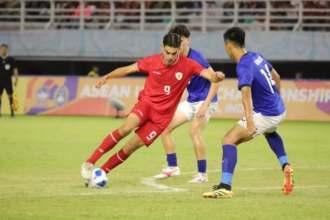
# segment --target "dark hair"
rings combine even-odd
[[[5,47],[8,48],[8,45],[6,44],[1,44],[1,47]]]
[[[178,24],[180,25],[177,25],[171,28],[168,33],[174,33],[184,37],[189,38],[190,34],[190,32],[188,28],[184,25]]]
[[[223,36],[224,36],[224,41],[228,41],[227,40],[240,47],[244,47],[245,45],[245,34],[244,30],[238,27],[234,27],[230,28],[225,32]]]
[[[163,46],[169,46],[175,48],[179,48],[181,44],[181,38],[178,34],[172,33],[168,33],[170,34],[165,35],[163,39]]]

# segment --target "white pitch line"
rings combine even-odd
[[[6,196],[0,197],[0,199],[13,198],[24,198],[29,197],[27,198],[38,197],[55,197],[74,196],[83,196],[104,195],[109,195],[130,194],[136,194],[143,193],[141,194],[158,193],[173,193],[173,191],[171,190],[140,190],[120,191],[113,191],[101,189],[100,190],[96,189],[89,189],[95,191],[93,192],[80,193],[62,194],[55,194],[35,195],[15,196]],[[234,189],[237,190],[271,190],[280,189],[283,187],[238,187]],[[324,185],[312,185],[310,186],[298,186],[294,187],[294,189],[298,189],[317,188],[327,188],[330,186]],[[185,192],[187,191],[182,191],[178,190],[174,192]],[[176,188],[179,189],[181,188]]]
[[[240,168],[235,170],[238,171],[247,171],[264,170],[279,170],[282,168],[278,167],[261,167],[259,168]],[[303,169],[323,169],[330,168],[330,166],[317,166],[315,167],[296,167],[298,168],[292,167],[296,170],[297,168],[298,170]],[[207,173],[211,173],[220,172],[223,170],[218,169],[216,170],[207,171]],[[183,175],[191,174],[195,174],[198,172],[194,171],[193,172],[189,172],[181,173]]]
[[[142,184],[153,187],[157,189],[169,190],[173,192],[185,192],[189,191],[189,189],[179,188],[167,186],[168,185],[160,184],[156,183],[156,180],[152,177],[146,177],[148,178],[143,178],[141,181]],[[259,167],[257,168],[241,168],[236,170],[239,171],[246,171],[265,170],[278,170],[281,168],[277,167]],[[316,169],[329,168],[330,166],[318,166],[316,167],[298,167],[294,169]],[[269,188],[269,187],[263,187],[259,188],[240,188],[243,189],[251,189],[249,190],[255,189],[259,189],[259,190],[263,189],[265,190]],[[195,172],[189,172],[181,173],[181,175],[194,174],[196,174],[196,170]],[[221,172],[221,170],[210,170],[212,171],[207,171],[208,173]],[[323,187],[329,187],[327,186],[314,186],[314,188]],[[270,190],[271,189],[277,189],[279,188],[270,187]],[[306,186],[305,188],[312,188],[307,186]],[[281,188],[283,187],[278,187]]]
[[[21,196],[23,195],[15,196],[0,196],[0,199],[19,198],[33,198],[54,197],[58,197],[77,196],[84,196],[105,195],[109,195],[130,194],[142,194],[161,193],[165,193],[182,192],[186,192],[189,190],[185,191],[161,190],[142,190],[120,191],[112,191],[101,189],[100,190],[94,189],[89,189],[92,190],[96,190],[92,193],[82,193],[60,194],[55,194],[33,195],[27,195]],[[283,188],[281,187],[238,187],[234,189],[237,190],[277,190]],[[309,186],[297,186],[293,189],[299,189],[318,188],[327,188],[330,186],[324,185],[313,185]]]
[[[143,178],[141,181],[142,184],[153,187],[158,189],[169,190],[173,192],[186,192],[190,190],[187,189],[172,187],[161,184],[156,183],[155,179],[152,177],[146,177],[148,178]]]
[[[82,193],[60,194],[29,195],[9,196],[0,196],[0,199],[15,198],[21,198],[44,197],[54,197],[77,196],[83,196],[104,195],[108,195],[131,194],[138,194],[161,193],[185,192],[194,191],[192,190],[167,186],[163,184],[157,184],[153,177],[142,178],[141,182],[145,185],[153,187],[160,190],[141,190],[119,191],[113,191],[105,189],[99,189],[101,190],[93,189],[88,189],[93,191]],[[283,187],[235,187],[235,190],[274,190],[280,189]],[[295,186],[294,189],[322,188],[326,188],[330,186],[326,185],[312,185],[310,186]],[[248,168],[236,169],[239,171],[266,170],[274,170],[280,168]],[[294,169],[316,169],[329,168],[330,166],[320,166],[316,167],[299,167]],[[182,173],[182,175],[193,174],[197,172],[185,172],[187,173]],[[217,172],[221,172],[221,170],[212,170],[207,173]]]

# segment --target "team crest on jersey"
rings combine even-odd
[[[5,67],[6,70],[9,70],[10,69],[10,65],[8,64],[6,64]]]
[[[179,80],[181,80],[183,76],[184,75],[180,72],[176,72],[178,73],[175,73],[176,78]]]

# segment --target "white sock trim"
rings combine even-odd
[[[119,142],[114,138],[114,137],[112,133],[110,134],[113,140],[117,143]]]
[[[120,159],[119,155],[117,151],[117,155],[118,159],[122,161],[123,162],[124,161],[121,157]]]

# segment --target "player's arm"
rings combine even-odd
[[[224,77],[225,79],[225,74],[221,72],[214,72],[211,67],[211,70],[210,68],[206,69],[198,63],[195,61],[191,59],[189,59],[188,64],[189,70],[191,74],[199,75],[200,76],[208,80],[213,83],[217,83],[223,81]]]
[[[225,76],[225,74],[220,71],[214,72],[213,71],[209,69],[205,69],[201,74],[200,76],[208,80],[213,83],[218,83],[224,80]]]
[[[253,115],[253,107],[252,102],[251,87],[249,86],[245,86],[241,88],[242,96],[242,101],[244,108],[245,112],[245,116],[247,124],[247,129],[250,134],[251,135],[252,135],[256,132],[256,128],[254,123],[252,113]]]
[[[205,106],[204,109],[205,110],[204,115],[206,111],[208,107],[208,106],[211,102],[214,97],[217,93],[220,85],[220,82],[216,83],[212,83],[207,96],[203,104]],[[202,66],[206,68],[212,72],[214,72],[213,68],[211,66],[204,56],[202,55],[204,54],[199,54],[199,59],[198,57],[199,62]],[[199,111],[197,114],[197,116],[199,112],[200,113]]]
[[[244,107],[246,120],[249,121],[253,120],[252,116],[253,112],[252,100],[251,91],[251,87],[249,86],[245,86],[241,88],[242,98],[242,103]]]
[[[105,84],[108,79],[123,77],[133,73],[137,72],[136,65],[136,63],[135,63],[128,66],[118,68],[104,76],[98,81],[97,82],[95,85],[96,88],[100,88],[103,84]]]
[[[238,65],[237,67],[238,81],[238,87],[242,94],[242,102],[244,109],[245,116],[247,124],[247,129],[250,135],[252,135],[256,132],[256,128],[253,119],[253,109],[252,98],[251,87],[253,79],[253,75],[249,67],[244,65]]]
[[[275,82],[275,86],[276,86],[279,93],[281,96],[281,87],[280,76],[273,67],[267,60],[266,62],[268,69],[268,70],[272,70],[270,72],[272,77]],[[264,56],[263,58],[265,59]]]
[[[204,102],[205,104],[209,105],[214,97],[217,93],[220,85],[220,82],[216,83],[212,83],[210,89],[206,98]],[[211,68],[213,67],[210,67],[207,69],[213,72],[215,71]]]
[[[132,64],[128,66],[118,68],[104,76],[107,80],[113,78],[123,77],[133,73],[137,72],[136,65],[136,63]]]
[[[275,84],[280,95],[281,93],[281,85],[280,76],[276,71],[274,68],[272,68],[271,73],[273,80],[274,78]]]
[[[217,93],[218,89],[220,85],[220,82],[216,83],[212,83],[210,89],[206,98],[202,105],[199,109],[196,115],[198,117],[203,117],[205,114],[207,110],[209,105],[214,97]],[[210,67],[207,69],[213,72],[215,71],[211,68],[213,67]]]

